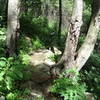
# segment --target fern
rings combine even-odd
[[[54,81],[54,85],[50,88],[50,92],[59,94],[60,96],[64,98],[64,100],[86,100],[86,97],[84,93],[85,93],[86,89],[85,85],[80,83],[79,82],[79,76],[77,75],[73,78],[64,77],[65,73],[64,73],[60,75],[60,79],[59,77],[58,79]]]

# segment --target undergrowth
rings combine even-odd
[[[81,83],[79,75],[74,71],[72,70],[70,71],[69,71],[62,73],[59,77],[59,78],[54,81],[54,85],[50,88],[50,92],[55,93],[53,94],[57,94],[62,98],[64,98],[64,100],[86,100],[85,92],[86,90],[86,86],[85,85]],[[74,75],[73,78],[65,77],[67,72],[67,75],[69,72],[72,76],[72,73]]]

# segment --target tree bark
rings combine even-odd
[[[6,33],[7,37],[6,43],[7,47],[7,53],[6,54],[10,56],[11,56],[16,52],[17,46],[17,40],[19,35],[18,31],[20,26],[19,25],[19,17],[20,5],[20,1],[18,0],[9,0],[8,3],[8,19],[7,23],[8,21],[7,25],[8,23],[7,35]]]
[[[88,28],[88,32],[87,35],[83,44],[80,48],[78,52],[78,56],[77,57],[75,67],[76,65],[77,71],[80,71],[81,69],[84,65],[90,56],[94,48],[97,38],[98,33],[100,28],[100,0],[95,0],[93,1],[93,5],[92,8],[93,6],[92,11],[92,17],[89,29]]]
[[[83,0],[74,0],[73,11],[70,23],[68,35],[65,43],[65,49],[63,54],[59,62],[51,68],[51,73],[56,74],[54,75],[59,74],[60,70],[61,72],[63,71],[65,70],[72,69],[74,67],[75,63],[76,50],[78,42],[79,34],[80,34],[80,30],[82,23],[82,19],[83,5]],[[62,68],[62,66],[63,65],[64,68]],[[61,68],[63,70],[61,71]]]
[[[79,1],[75,0],[76,4],[73,5],[78,9],[78,11],[74,9],[71,22],[70,25],[69,31],[66,41],[65,49],[62,57],[58,63],[57,62],[56,67],[58,66],[59,68],[59,65],[64,64],[64,70],[72,69],[73,67],[76,68],[77,71],[80,71],[90,56],[94,48],[97,38],[98,33],[100,28],[100,0],[93,0],[92,11],[92,16],[90,24],[87,35],[83,44],[80,48],[77,54],[77,56],[74,54],[76,54],[76,50],[78,42],[78,39],[80,31],[81,23],[82,15],[82,11],[83,7],[82,6],[83,5],[82,0],[80,0],[81,3],[78,2],[80,1],[78,0]],[[78,17],[78,22],[77,20],[75,16],[76,14]],[[56,69],[53,71],[57,72]],[[80,4],[82,5],[81,6],[80,5]],[[81,7],[82,7],[82,8],[79,8]]]
[[[82,19],[83,5],[83,0],[75,0],[74,3],[73,11],[71,20],[68,34],[66,41],[65,48],[63,55],[61,59],[63,62],[65,69],[68,69],[74,67],[75,59],[76,50],[78,42],[79,34],[80,34],[80,30],[82,23]]]
[[[58,46],[60,44],[61,36],[62,23],[62,0],[59,0],[59,22],[58,35]]]

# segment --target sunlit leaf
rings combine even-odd
[[[0,74],[0,80],[1,82],[4,78],[3,77],[5,73],[3,70]]]
[[[5,67],[6,66],[6,62],[4,61],[0,61],[0,67]]]
[[[8,90],[12,90],[10,89],[14,86],[12,85],[13,83],[13,79],[12,78],[7,76],[5,82]]]

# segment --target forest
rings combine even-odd
[[[0,100],[100,100],[100,29],[100,0],[0,0]]]

